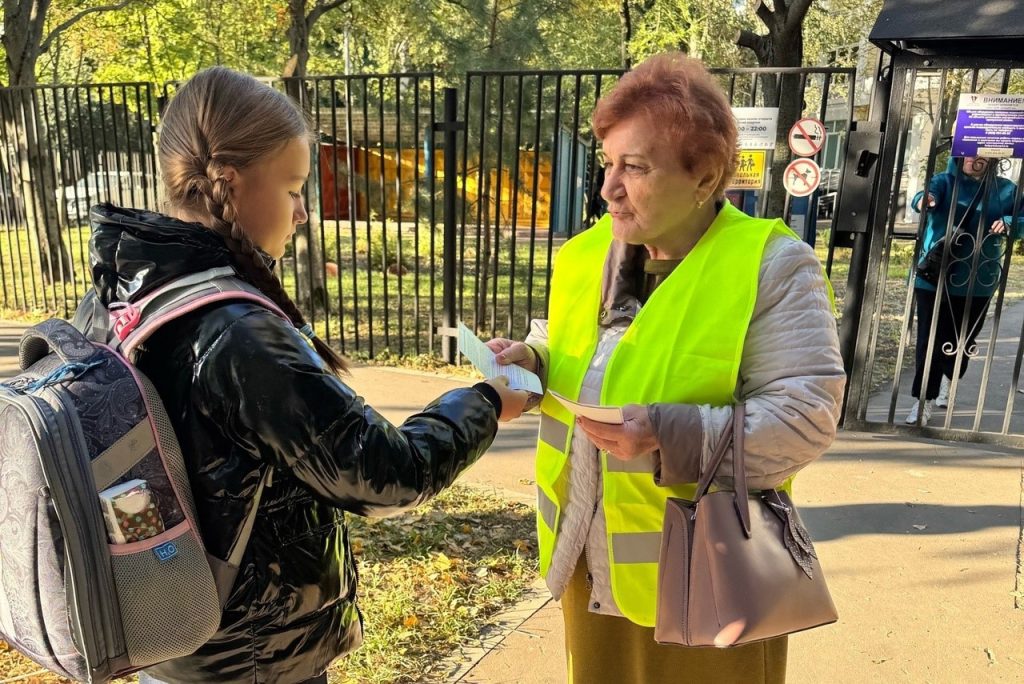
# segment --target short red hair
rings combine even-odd
[[[651,57],[623,76],[611,91],[597,103],[592,118],[594,132],[600,140],[616,125],[635,116],[647,116],[663,130],[668,143],[676,148],[685,169],[691,174],[709,168],[722,170],[722,177],[712,197],[721,196],[735,172],[738,152],[738,132],[729,102],[724,92],[701,62],[678,52],[668,52]]]

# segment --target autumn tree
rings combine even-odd
[[[282,76],[302,78],[307,75],[307,67],[310,57],[310,35],[315,25],[326,13],[348,4],[350,0],[314,0],[311,8],[309,0],[288,0],[288,9],[289,23],[287,32],[289,48],[289,58],[282,72]]]
[[[135,0],[123,0],[117,3],[87,5],[72,12],[58,23],[50,22],[51,0],[3,0],[3,32],[0,38],[4,53],[8,88],[0,99],[8,140],[13,141],[15,148],[13,160],[1,155],[5,160],[4,172],[10,174],[14,186],[20,188],[24,203],[27,223],[38,237],[41,272],[51,282],[71,273],[71,262],[61,236],[61,219],[56,200],[54,159],[49,150],[50,123],[37,108],[31,87],[37,84],[37,65],[40,56],[48,51],[63,33],[90,14],[120,10]]]
[[[742,24],[743,15],[732,4],[718,0],[646,0],[637,4],[632,16],[633,33],[629,45],[631,58],[639,62],[652,54],[669,50],[678,50],[703,61],[708,67],[741,66],[742,57],[731,39]]]
[[[735,44],[752,51],[760,67],[803,67],[804,51],[803,22],[813,0],[776,0],[770,5],[767,0],[757,0],[755,13],[767,33],[760,33],[747,29],[741,29],[736,33]],[[801,96],[801,77],[797,74],[787,74],[779,78],[768,76],[762,78],[764,101],[768,106],[777,106],[779,110],[778,121],[778,133],[771,171],[773,179],[781,179],[790,159],[787,141],[788,131],[800,117],[803,107]],[[785,192],[771,192],[766,210],[766,216],[783,216],[786,197]]]

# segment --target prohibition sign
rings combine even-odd
[[[792,197],[805,197],[810,195],[818,188],[821,177],[821,169],[813,159],[801,158],[793,161],[786,167],[783,177],[783,186]]]
[[[816,119],[808,117],[798,120],[791,128],[788,135],[788,143],[791,150],[795,155],[807,157],[817,154],[823,146],[826,138],[826,130],[824,124]]]

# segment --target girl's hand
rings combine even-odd
[[[519,418],[522,414],[529,396],[528,391],[511,389],[508,384],[508,378],[504,376],[499,376],[489,380],[485,381],[496,390],[501,400],[502,407],[501,413],[498,417],[498,421],[507,422]]]

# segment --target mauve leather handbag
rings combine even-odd
[[[734,407],[734,419],[726,429],[700,479],[694,501],[670,498],[666,506],[659,569],[655,638],[659,643],[698,647],[733,647],[833,623],[839,618],[809,536],[788,494],[780,489],[749,493],[746,484],[743,443],[744,409],[740,403]],[[733,491],[707,492],[731,444],[733,448]]]

